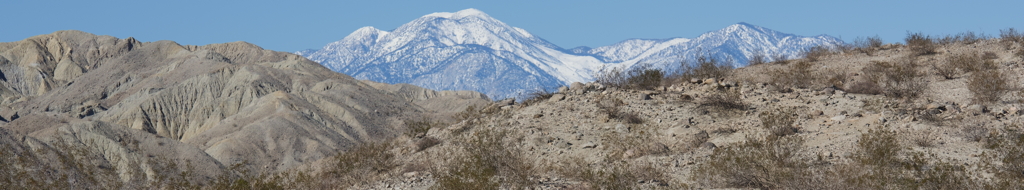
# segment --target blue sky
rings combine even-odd
[[[376,0],[334,1],[265,1],[261,0],[241,1],[195,0],[87,1],[15,0],[0,2],[0,42],[17,41],[31,36],[51,33],[58,30],[80,30],[101,35],[109,35],[121,38],[132,37],[142,41],[172,40],[182,44],[200,45],[238,41],[247,41],[269,49],[289,52],[319,47],[342,38],[360,27],[367,26],[390,30],[419,17],[434,12],[453,12],[468,8],[476,8],[510,25],[522,28],[564,48],[580,46],[603,46],[631,38],[659,38],[682,37],[690,38],[740,22],[745,22],[788,33],[808,36],[824,34],[840,37],[849,42],[858,37],[879,35],[885,42],[900,42],[909,31],[935,35],[954,34],[965,31],[997,35],[1000,29],[1013,28],[1024,29],[1024,1],[994,1],[986,0],[964,1],[740,1],[733,0],[709,1],[560,1],[556,0],[478,1],[398,1]]]

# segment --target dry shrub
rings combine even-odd
[[[1024,33],[1018,31],[1014,28],[1009,28],[1004,30],[1000,30],[1000,41],[1001,41],[1007,44],[1008,46],[1014,43],[1016,43],[1020,44],[1024,43]]]
[[[864,38],[858,38],[854,40],[853,47],[854,50],[864,53],[872,57],[876,51],[884,44],[880,37],[876,35],[876,36]]]
[[[934,130],[925,130],[914,134],[911,138],[912,142],[916,145],[920,147],[931,147],[935,146],[935,135],[936,137]]]
[[[883,90],[882,89],[876,82],[870,81],[858,81],[860,82],[853,83],[848,86],[845,88],[846,92],[857,94],[865,94],[876,95],[881,94]]]
[[[723,62],[715,58],[706,56],[699,56],[694,64],[686,61],[682,62],[678,74],[676,74],[679,78],[686,79],[695,78],[700,79],[713,78],[720,79],[729,75],[734,68],[727,62]]]
[[[525,96],[524,101],[521,103],[527,106],[533,105],[547,100],[551,98],[554,94],[555,93],[546,89],[541,88],[530,92]]]
[[[707,161],[697,166],[693,171],[693,180],[698,182],[708,187],[717,188],[723,187],[734,188],[779,189],[787,189],[803,187],[809,181],[808,164],[798,156],[803,147],[803,139],[797,136],[789,136],[778,138],[770,138],[764,141],[748,138],[746,142],[735,145],[716,148]]]
[[[581,158],[571,158],[566,161],[561,163],[555,171],[561,176],[581,182],[582,189],[647,189],[654,188],[675,189],[684,187],[677,187],[670,182],[671,178],[659,167],[649,164],[622,162],[613,162],[608,165],[601,165],[594,163],[589,163]],[[655,187],[644,187],[643,184],[650,184]]]
[[[904,98],[908,100],[918,97],[928,85],[922,79],[923,74],[918,70],[913,57],[901,58],[897,63],[874,61],[864,69],[864,73],[870,81],[878,85],[883,90],[882,92],[887,96],[895,98]]]
[[[983,53],[981,57],[984,60],[990,60],[997,59],[999,58],[997,54],[993,52],[989,51],[987,51]]]
[[[513,143],[505,143],[505,139],[509,138],[510,131],[488,129],[484,129],[468,135],[468,139],[461,142],[460,146],[464,149],[464,155],[455,157],[446,169],[434,172],[438,182],[430,189],[496,189],[500,187],[511,188],[526,188],[533,185],[528,178],[534,173],[532,162],[525,157],[517,144]]]
[[[789,109],[774,109],[776,110],[761,112],[759,115],[759,119],[761,120],[762,126],[769,131],[772,137],[781,137],[798,133],[798,128],[793,126],[795,119],[793,111]]]
[[[776,69],[767,74],[771,77],[771,83],[779,87],[784,88],[794,87],[799,88],[806,88],[811,87],[812,83],[809,81],[814,81],[815,76],[812,69],[813,63],[803,60],[795,62],[797,63],[787,65],[785,69]]]
[[[933,68],[938,75],[942,76],[947,79],[954,79],[958,76],[965,73],[972,72],[978,69],[979,65],[981,65],[983,61],[980,57],[973,53],[967,53],[965,54],[953,54],[946,57],[944,64],[940,64],[936,63],[932,64]]]
[[[405,120],[404,123],[406,127],[405,134],[410,137],[422,137],[432,128],[439,126],[443,126],[445,124],[440,122],[435,121],[431,121],[431,119],[427,118],[423,118],[416,120]]]
[[[611,68],[613,69],[601,68],[595,76],[595,81],[606,86],[627,89],[650,90],[660,86],[665,78],[666,77],[665,72],[660,69],[654,68],[649,64],[639,64],[627,70],[622,70],[622,68]]]
[[[390,143],[382,143],[368,142],[356,146],[346,151],[334,156],[334,168],[327,169],[326,172],[321,175],[322,181],[328,184],[347,186],[357,185],[378,179],[382,175],[388,172],[398,166],[397,162],[394,160],[395,155],[389,151],[394,146]]]
[[[724,90],[707,95],[702,98],[698,103],[698,108],[706,110],[709,109],[716,111],[737,111],[746,110],[749,106],[741,100],[739,92],[735,90]]]
[[[601,112],[605,114],[611,119],[615,119],[626,123],[633,124],[640,124],[644,122],[644,121],[638,114],[624,110],[619,107],[625,104],[621,99],[616,98],[614,99],[604,99],[598,100],[598,106]]]
[[[934,39],[929,36],[925,35],[921,33],[908,33],[908,35],[905,39],[906,44],[909,49],[913,55],[927,55],[936,53],[937,46]]]
[[[824,46],[815,46],[804,50],[803,54],[805,58],[809,61],[817,61],[821,58],[823,58],[832,54],[833,54],[832,50],[828,47]]]
[[[974,96],[974,101],[981,103],[990,103],[998,101],[1000,97],[1011,89],[1008,79],[997,69],[989,69],[982,72],[974,72],[968,80],[968,88]],[[994,64],[987,61],[986,64]]]
[[[977,35],[971,31],[963,32],[954,35],[948,35],[944,37],[936,39],[935,40],[938,44],[945,45],[949,45],[957,43],[965,44],[967,45],[976,43],[986,38],[984,35]]]
[[[788,56],[781,53],[776,53],[771,57],[772,59],[772,63],[780,64],[784,64],[788,63],[789,59],[789,57]]]
[[[768,56],[767,56],[762,52],[760,51],[758,51],[756,52],[748,58],[748,66],[759,65],[763,64],[768,63]]]
[[[1024,188],[1024,136],[1017,125],[1011,125],[1002,130],[998,130],[990,134],[986,139],[986,147],[992,151],[987,151],[983,161],[990,164],[983,165],[985,168],[991,171],[996,175],[993,181],[992,189],[1020,189]]]

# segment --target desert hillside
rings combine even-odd
[[[393,85],[351,79],[295,55],[264,50],[247,43],[182,46],[166,41],[144,43],[68,30],[0,45],[1,110],[0,115],[0,169],[4,185],[29,188],[70,188],[135,189],[139,188],[236,189],[798,189],[1024,189],[1024,111],[1024,34],[1007,29],[993,38],[966,33],[948,36],[908,35],[904,42],[887,44],[871,37],[840,48],[810,48],[801,59],[766,61],[768,55],[755,55],[749,67],[732,68],[728,62],[700,57],[676,72],[639,67],[629,70],[607,70],[596,74],[597,82],[573,83],[554,92],[536,91],[528,99],[491,101],[476,92],[437,92],[405,84]]]
[[[185,182],[195,185],[208,185],[217,181],[231,181],[247,175],[273,174],[335,155],[359,144],[397,137],[405,130],[402,123],[407,119],[450,113],[452,109],[461,110],[470,105],[488,103],[489,99],[477,92],[439,92],[406,85],[390,85],[364,82],[331,71],[316,63],[294,54],[265,50],[250,43],[238,42],[202,46],[180,45],[172,41],[140,42],[132,38],[120,39],[74,31],[60,31],[15,42],[0,43],[0,142],[4,184],[32,188],[162,188]],[[447,107],[436,108],[437,99],[451,104]]]
[[[693,60],[697,65],[676,73],[640,69],[600,73],[597,82],[570,85],[555,92],[538,92],[523,102],[505,101],[463,112],[458,123],[418,123],[419,132],[408,133],[376,148],[391,147],[390,151],[349,152],[340,162],[370,158],[388,160],[375,165],[356,167],[379,175],[346,178],[355,189],[678,189],[694,188],[789,189],[1021,189],[1024,148],[1022,125],[1024,41],[1020,33],[1010,30],[998,38],[979,37],[969,33],[937,37],[911,33],[904,43],[884,44],[875,38],[837,49],[811,48],[803,59],[756,63],[750,67],[731,69],[712,59]]]

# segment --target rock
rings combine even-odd
[[[714,78],[706,78],[708,79],[704,79],[703,82],[705,84],[712,84],[717,83],[717,80]]]
[[[569,92],[570,88],[565,86],[562,86],[558,88],[558,92],[562,93],[566,93]]]
[[[561,101],[561,100],[565,99],[565,95],[563,94],[555,94],[548,100],[551,102]]]
[[[923,107],[927,110],[936,110],[945,111],[946,109],[945,105],[943,105],[936,103],[931,103],[927,104]]]
[[[592,148],[596,148],[597,146],[597,145],[591,142],[589,142],[581,145],[583,149]]]
[[[814,109],[816,110],[811,110],[811,111],[810,115],[812,116],[816,116],[820,115],[825,114],[825,112],[820,110]]]
[[[623,133],[629,133],[630,131],[630,127],[622,124],[618,124],[615,126],[615,130],[618,132]]]
[[[709,149],[714,149],[718,147],[714,144],[715,143],[710,142],[705,142],[700,145],[700,148]]]
[[[697,78],[691,78],[689,82],[694,84],[698,84],[702,82],[703,81]]]
[[[831,118],[830,119],[830,120],[835,121],[841,121],[846,119],[846,115],[837,115],[839,116],[835,116]]]
[[[414,171],[412,172],[408,172],[403,174],[404,177],[410,178],[414,177],[418,175],[418,172]]]
[[[829,87],[822,89],[822,92],[827,95],[831,95],[835,93],[835,88]]]
[[[724,85],[726,87],[736,87],[737,85],[737,83],[733,81],[725,81],[727,82],[723,82],[722,85]]]
[[[583,83],[579,82],[574,82],[570,84],[569,89],[570,91],[579,92],[585,90],[585,86]]]
[[[1020,113],[1020,111],[1018,107],[1011,107],[1007,109],[1007,114],[1014,115],[1016,115]]]
[[[975,114],[976,115],[984,113],[988,111],[986,106],[978,104],[973,104],[975,105],[968,106],[966,109],[967,112],[971,114]]]

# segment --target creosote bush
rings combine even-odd
[[[729,75],[732,71],[734,69],[729,62],[722,62],[716,58],[705,56],[699,56],[694,63],[686,61],[682,62],[677,75],[676,73],[677,78],[688,80],[692,78],[701,79],[713,78],[720,79]]]
[[[815,46],[805,50],[803,53],[805,57],[808,61],[817,61],[821,58],[823,58],[826,56],[833,54],[832,50],[829,47],[825,46]]]
[[[971,53],[965,54],[954,54],[946,56],[944,64],[935,63],[932,65],[937,74],[947,79],[954,79],[963,74],[971,72],[978,70],[983,61],[980,57],[975,54]]]
[[[967,86],[974,96],[974,100],[978,103],[990,103],[998,101],[1000,97],[1011,89],[1009,85],[1008,80],[1000,70],[996,69],[988,69],[981,71],[972,73],[968,81]],[[987,60],[985,64],[994,64]],[[988,67],[994,67],[993,65]]]
[[[660,69],[654,68],[648,64],[639,64],[627,70],[623,70],[622,68],[614,68],[610,69],[606,68],[602,68],[595,76],[595,81],[606,86],[627,89],[651,90],[662,85],[662,80],[666,77],[665,72]]]
[[[672,184],[668,175],[661,169],[651,164],[630,164],[626,162],[614,162],[609,165],[602,166],[592,163],[587,163],[583,158],[571,158],[566,161],[560,163],[555,171],[560,175],[566,178],[573,179],[582,182],[578,188],[589,189],[646,189],[643,184],[653,184],[654,188],[671,189],[686,188],[684,187],[677,187]]]
[[[767,56],[762,52],[758,51],[749,57],[748,66],[757,65],[768,63],[768,56]]]
[[[910,100],[919,96],[927,85],[922,78],[923,74],[918,70],[913,57],[905,57],[894,63],[878,61],[874,61],[869,65],[863,71],[868,79],[880,87],[885,95],[889,97],[906,99]]]
[[[1009,29],[1000,30],[1000,41],[1006,43],[1008,47],[1009,46],[1013,44],[1013,43],[1024,44],[1024,33],[1023,33],[1019,31],[1014,28],[1007,28]]]
[[[760,118],[763,127],[768,130],[773,137],[781,137],[796,134],[799,129],[793,126],[795,119],[792,110],[786,109],[775,109],[777,110],[761,112],[759,115],[759,120]]]
[[[760,189],[786,189],[805,186],[804,183],[809,181],[808,164],[797,155],[802,151],[803,138],[795,136],[771,138],[765,141],[749,138],[741,144],[716,148],[708,160],[694,169],[693,180],[711,187],[749,188]]]
[[[525,157],[519,147],[514,144],[505,143],[505,139],[509,138],[510,131],[490,129],[484,129],[462,137],[467,139],[460,144],[464,154],[455,157],[451,163],[445,168],[435,172],[437,183],[430,189],[496,189],[500,187],[507,188],[528,188],[534,184],[528,179],[534,172],[532,161]]]
[[[374,180],[398,166],[394,159],[395,155],[389,151],[394,146],[390,143],[385,143],[365,142],[335,156],[334,155],[335,163],[334,168],[329,169],[322,177],[324,181],[330,181],[334,184],[349,186],[356,185]]]
[[[703,109],[709,111],[716,111],[720,112],[725,111],[737,111],[746,110],[749,106],[743,102],[738,91],[736,90],[719,90],[721,91],[704,96],[698,103],[698,108]]]
[[[876,36],[864,38],[860,37],[854,40],[853,46],[853,50],[861,52],[866,54],[872,57],[876,51],[884,44],[880,37],[876,35]]]
[[[908,33],[908,35],[905,39],[906,44],[909,49],[913,55],[927,55],[936,53],[937,46],[935,41],[932,37],[925,35],[922,33]]]

